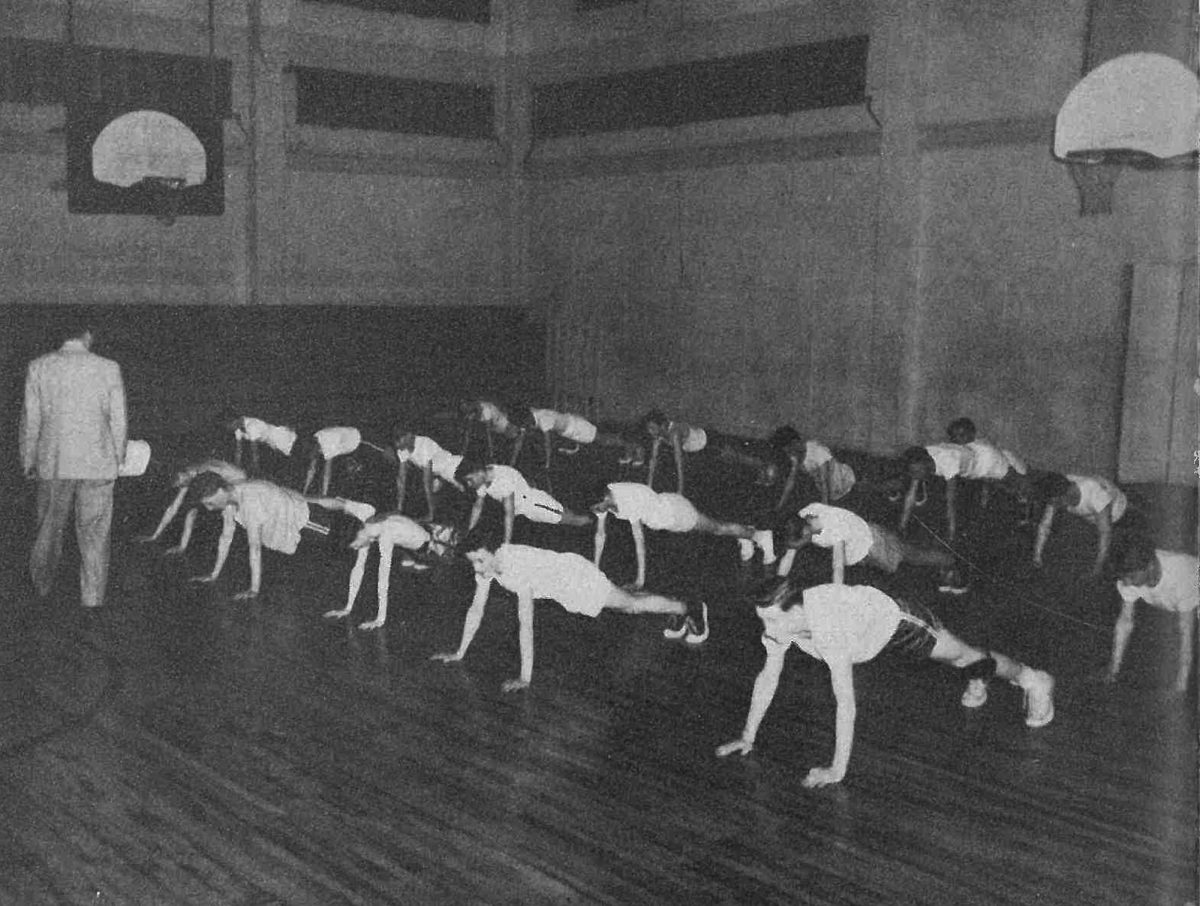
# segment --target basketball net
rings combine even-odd
[[[146,176],[140,181],[153,199],[156,212],[153,216],[157,221],[165,226],[173,226],[179,213],[182,193],[186,180],[181,177]]]
[[[1078,191],[1080,203],[1079,212],[1081,216],[1107,215],[1112,213],[1113,186],[1121,168],[1122,164],[1102,161],[1094,162],[1067,161],[1067,168]]]

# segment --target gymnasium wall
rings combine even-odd
[[[1182,267],[1196,256],[1196,173],[1124,172],[1116,182],[1112,215],[1083,218],[1069,173],[1050,156],[1055,112],[1079,77],[1087,3],[897,3],[877,6],[870,15],[872,117],[850,110],[739,122],[718,128],[615,134],[539,144],[531,157],[537,178],[531,235],[535,295],[563,320],[597,325],[564,337],[596,347],[552,360],[586,365],[564,379],[593,387],[609,408],[630,415],[656,404],[690,420],[759,433],[786,421],[829,442],[886,451],[942,438],[946,422],[959,414],[974,417],[983,434],[1019,452],[1034,465],[1116,474],[1132,271],[1152,265]],[[805,13],[774,10],[737,27],[726,20],[710,32],[739,47],[761,38],[761,19],[801,34]],[[626,35],[616,55],[644,64],[650,42],[632,48]],[[562,65],[560,50],[546,53],[550,70]],[[592,45],[587,60],[606,58],[605,47]],[[821,37],[822,19],[809,21],[809,34]]]
[[[16,305],[3,308],[5,330],[0,331],[0,373],[7,462],[13,463],[26,364],[33,358],[58,347],[58,332],[82,316],[96,330],[96,352],[120,362],[126,384],[131,437],[143,437],[192,456],[203,454],[225,409],[308,430],[334,425],[359,426],[366,438],[386,443],[394,421],[405,421],[457,445],[462,442],[456,406],[463,398],[485,392],[526,400],[541,392],[545,343],[543,330],[518,309],[502,307],[307,306],[303,307]]]

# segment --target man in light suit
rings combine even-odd
[[[25,477],[37,479],[37,533],[30,561],[31,576],[40,597],[50,594],[60,559],[65,525],[73,510],[81,563],[81,604],[92,609],[103,605],[108,571],[114,483],[125,452],[127,431],[125,392],[118,363],[91,353],[93,337],[89,329],[70,331],[60,349],[35,359],[28,367],[20,434],[20,451]]]

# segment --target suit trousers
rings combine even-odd
[[[37,490],[37,532],[30,560],[30,571],[37,592],[44,597],[51,592],[61,557],[65,527],[70,516],[74,512],[76,536],[81,559],[80,576],[81,603],[87,607],[98,607],[104,603],[109,564],[114,481],[109,479],[39,479]]]

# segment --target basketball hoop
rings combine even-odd
[[[145,176],[139,181],[138,186],[144,189],[151,199],[155,212],[153,216],[157,221],[165,226],[172,226],[178,217],[182,195],[182,190],[186,184],[186,178],[179,177]]]
[[[1067,160],[1067,168],[1079,194],[1079,216],[1107,215],[1112,213],[1113,187],[1122,165],[1118,163],[1105,161],[1083,161]]]

